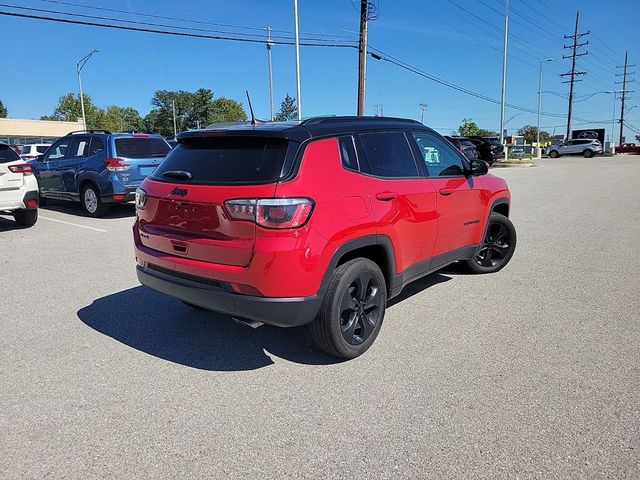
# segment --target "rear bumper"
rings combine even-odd
[[[138,187],[138,185],[115,189],[113,189],[113,193],[105,194],[101,194],[101,199],[103,203],[115,203],[130,202],[135,200],[135,192]],[[114,199],[114,196],[120,196],[122,194],[123,198]]]
[[[175,276],[150,269],[146,266],[137,266],[137,276],[140,283],[148,287],[186,302],[211,310],[243,318],[281,327],[291,327],[303,325],[312,321],[316,316],[320,306],[320,300],[319,296],[286,298],[262,297],[243,295],[230,292],[219,286],[214,286],[185,278]]]

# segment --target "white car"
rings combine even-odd
[[[0,143],[0,213],[12,215],[18,225],[28,227],[32,226],[36,223],[38,216],[38,203],[39,197],[38,184],[31,165],[20,158],[14,150],[4,143]]]
[[[34,144],[24,145],[21,150],[20,157],[21,158],[26,161],[32,160],[45,153],[47,149],[52,145],[50,144],[45,144],[40,143]]]

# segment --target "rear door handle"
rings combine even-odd
[[[450,195],[453,193],[454,193],[455,190],[446,188],[443,188],[439,190],[439,193],[442,195],[446,195],[444,196]]]
[[[396,198],[397,198],[397,194],[394,192],[380,192],[376,194],[376,199],[380,200],[381,201],[390,201]]]

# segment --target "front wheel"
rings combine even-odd
[[[82,207],[86,214],[92,217],[100,217],[104,215],[108,209],[108,206],[103,203],[98,190],[96,186],[92,184],[88,184],[82,189],[81,200]]]
[[[493,273],[502,269],[510,260],[514,253],[516,245],[516,233],[515,228],[512,223],[506,216],[496,213],[491,213],[483,242],[478,249],[475,255],[470,259],[464,261],[467,269],[473,273]]]
[[[365,258],[357,258],[342,265],[334,271],[317,317],[310,325],[311,335],[315,343],[320,349],[333,356],[351,359],[363,354],[374,342],[381,328],[386,308],[387,294],[385,278],[377,264]]]
[[[14,219],[17,224],[22,227],[29,227],[33,226],[37,222],[38,214],[38,209],[24,209],[22,210],[18,210],[14,212]]]
[[[559,157],[559,153],[557,151],[553,150],[549,152],[548,156],[551,158],[557,158]]]

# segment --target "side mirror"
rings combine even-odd
[[[34,159],[39,162],[44,163],[44,160],[45,154],[38,154]]]
[[[471,166],[470,175],[473,176],[479,176],[487,174],[489,170],[488,164],[484,161],[480,160],[472,160],[471,162]]]

